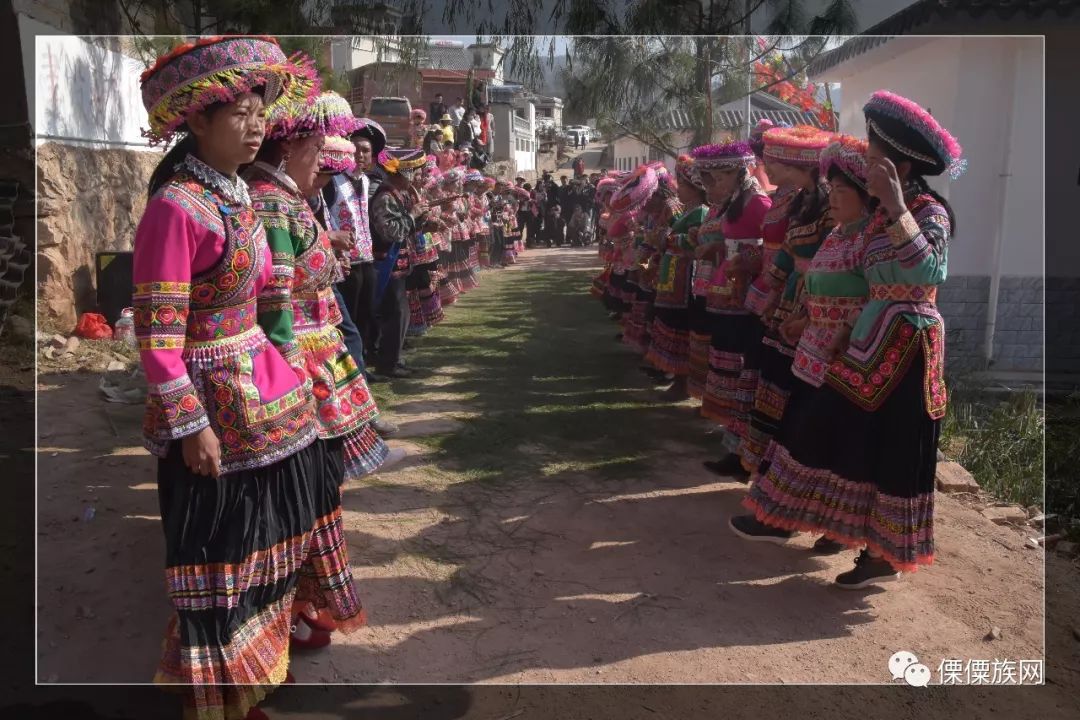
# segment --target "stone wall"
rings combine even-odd
[[[38,239],[37,276],[39,292],[38,319],[43,326],[68,331],[74,328],[78,314],[96,309],[96,297],[94,257],[96,253],[111,250],[131,250],[137,225],[145,206],[147,181],[162,154],[155,152],[144,152],[115,149],[98,149],[46,143],[38,150]]]
[[[1044,303],[1044,283],[1041,277],[1004,276],[1001,281],[995,325],[993,362],[989,370],[1010,371],[1041,371],[1043,367],[1044,347],[1043,317]],[[939,290],[938,305],[945,321],[947,335],[946,360],[949,372],[966,372],[986,369],[984,356],[986,321],[989,300],[990,278],[986,276],[950,276]]]

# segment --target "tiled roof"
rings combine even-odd
[[[425,52],[426,66],[432,69],[441,69],[463,71],[467,71],[473,67],[473,60],[472,53],[464,48],[429,46]]]
[[[1049,19],[1073,16],[1080,7],[1076,0],[918,0],[909,6],[862,32],[860,36],[851,38],[841,46],[821,55],[810,64],[807,71],[810,76],[818,76],[835,66],[887,42],[892,36],[908,34],[935,19],[949,20],[961,16],[977,20],[984,19],[1008,21],[1018,16],[1028,19],[1040,18],[1049,14]]]
[[[795,110],[762,110],[750,109],[751,124],[755,124],[760,120],[766,118],[777,124],[784,123],[791,125],[805,124],[820,128],[824,127],[820,121],[814,113]],[[684,110],[673,110],[658,123],[660,130],[669,131],[685,131],[695,129],[695,124],[691,116]],[[716,129],[737,129],[745,126],[743,110],[716,110],[713,115],[713,124]]]

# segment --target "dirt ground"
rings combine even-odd
[[[854,552],[819,559],[808,554],[809,537],[787,548],[744,542],[730,533],[725,520],[739,509],[746,486],[706,475],[700,463],[715,456],[718,442],[690,404],[665,405],[636,369],[638,357],[610,339],[615,330],[585,290],[595,266],[595,249],[530,251],[514,269],[483,275],[481,288],[447,311],[448,320],[417,345],[427,372],[403,387],[377,387],[384,411],[401,425],[405,462],[346,488],[343,504],[354,573],[370,616],[370,626],[317,654],[294,656],[292,669],[300,683],[685,684],[891,684],[886,662],[895,651],[910,650],[935,673],[942,659],[1043,659],[1044,639],[1063,666],[1047,671],[1052,685],[1035,689],[968,690],[964,697],[933,688],[905,697],[900,717],[957,711],[961,702],[1004,717],[1063,717],[1080,687],[1080,635],[1075,599],[1080,591],[1078,565],[1024,546],[1031,533],[992,524],[969,502],[939,494],[936,510],[936,564],[884,589],[840,592],[829,581],[852,566]],[[97,374],[49,374],[38,376],[38,682],[89,683],[149,682],[169,609],[162,581],[163,549],[152,460],[140,446],[141,407],[101,402]],[[461,713],[400,714],[404,717],[546,718],[686,717],[722,711],[720,696],[642,688],[582,688],[576,693],[510,688],[447,690],[449,700],[424,700],[407,689],[327,689],[318,711],[307,694],[278,692],[270,703],[273,718],[367,718],[362,709],[461,706]],[[495,359],[459,352],[488,313],[508,325],[506,346]],[[835,688],[808,716],[860,708],[857,689]],[[512,295],[549,276],[577,291],[511,302]],[[500,386],[499,368],[532,368],[538,348],[548,348],[547,375],[532,371]],[[770,691],[762,695],[787,715],[803,711],[797,699]],[[590,402],[607,414],[594,426],[578,405]],[[663,438],[656,447],[626,442],[635,433]],[[547,430],[564,426],[585,429],[569,439]],[[515,332],[531,335],[526,345],[513,345]],[[438,336],[456,324],[455,334],[439,345]],[[1000,640],[984,639],[993,626],[1001,629]],[[902,689],[881,688],[882,699]]]

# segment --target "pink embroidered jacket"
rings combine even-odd
[[[253,210],[243,180],[230,180],[189,154],[179,172],[150,199],[135,235],[133,267],[135,323],[141,361],[149,383],[144,429],[145,447],[158,457],[167,457],[170,443],[211,427],[221,443],[223,474],[270,465],[309,445],[316,437],[312,406],[299,379],[257,324],[258,296],[272,280],[271,258],[263,228]]]

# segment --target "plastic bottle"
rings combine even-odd
[[[114,340],[123,341],[133,348],[137,348],[137,343],[135,335],[133,318],[134,312],[133,308],[125,308],[122,312],[120,317],[116,323],[115,327]]]

